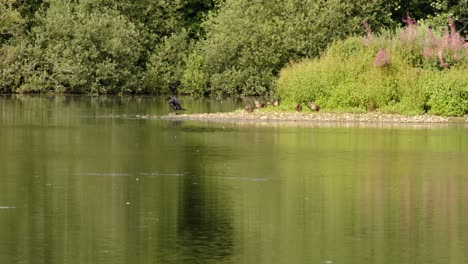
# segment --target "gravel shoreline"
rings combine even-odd
[[[392,114],[385,114],[376,112],[364,113],[333,113],[321,112],[317,113],[297,112],[276,112],[256,111],[249,113],[243,110],[238,110],[233,112],[221,113],[182,114],[160,116],[159,119],[170,120],[182,120],[214,122],[245,123],[311,123],[315,124],[326,123],[351,124],[361,124],[365,123],[370,124],[390,125],[407,124],[407,125],[416,124],[436,125],[441,124],[461,124],[468,127],[468,116],[459,117],[455,118],[451,117],[445,117],[430,115],[426,115],[408,116]]]

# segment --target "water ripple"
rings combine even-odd
[[[77,173],[76,175],[93,176],[101,176],[118,177],[127,177],[131,175],[127,173]]]

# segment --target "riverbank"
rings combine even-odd
[[[162,119],[173,120],[211,121],[238,122],[302,122],[306,123],[315,122],[329,122],[352,123],[364,123],[411,124],[440,124],[459,123],[468,125],[468,116],[458,117],[446,117],[430,115],[423,115],[409,116],[393,114],[387,114],[375,112],[363,113],[340,113],[320,112],[316,113],[298,112],[276,112],[256,111],[249,113],[243,110],[237,110],[237,111],[225,113],[212,113],[190,114],[167,115],[159,117]]]

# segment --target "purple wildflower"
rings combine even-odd
[[[373,37],[371,28],[369,24],[368,24],[366,20],[363,20],[362,23],[367,33],[367,39],[365,40],[365,44],[367,45],[371,42]]]
[[[374,61],[374,66],[377,67],[383,67],[389,65],[391,61],[390,56],[387,51],[382,49],[383,50],[378,51],[378,52]]]
[[[406,18],[402,18],[402,20],[406,25],[407,26],[409,27],[417,25],[417,23],[416,19],[411,18],[408,13]]]

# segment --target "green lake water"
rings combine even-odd
[[[468,264],[468,128],[465,124],[435,125],[381,126],[369,124],[252,124],[173,121],[139,117],[168,114],[170,110],[163,98],[150,97],[20,96],[0,96],[0,263],[116,263],[224,263],[429,264]],[[181,98],[182,105],[188,109],[187,113],[230,111],[242,106],[241,102]]]

